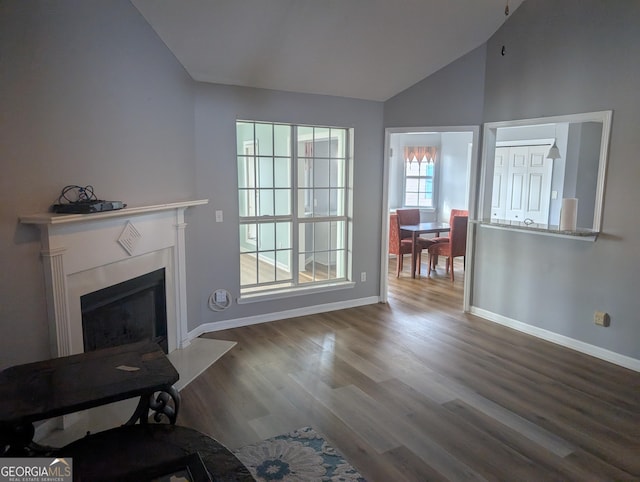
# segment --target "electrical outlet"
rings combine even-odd
[[[596,311],[594,314],[594,322],[595,324],[600,326],[607,327],[610,325],[610,317],[608,313],[604,312]]]
[[[225,290],[216,290],[214,294],[216,303],[221,303],[223,304],[227,302],[227,294]]]
[[[361,272],[361,278],[360,276],[361,282],[366,282],[366,272]]]

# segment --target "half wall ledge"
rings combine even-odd
[[[528,225],[522,222],[501,220],[493,220],[489,221],[471,221],[484,228],[523,232],[554,237],[574,239],[589,241],[596,241],[600,232],[587,229],[579,229],[571,231],[565,230],[560,230],[554,226],[550,227],[546,225]]]

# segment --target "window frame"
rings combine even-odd
[[[341,284],[352,284],[351,261],[352,248],[351,229],[353,139],[353,128],[237,119],[236,124],[236,164],[238,171],[240,250],[240,288],[241,298],[261,297],[275,295],[279,293],[292,294],[312,291],[321,288],[334,287]],[[289,191],[289,214],[276,216],[275,194],[271,215],[260,214],[259,192],[264,189],[276,190],[276,159],[289,159],[287,187],[277,189]],[[288,247],[279,250],[276,235],[273,250],[260,249],[260,226],[274,225],[274,233],[278,222],[289,223]],[[313,167],[311,181],[301,185],[299,170],[302,159],[314,164],[320,160],[328,161],[329,177],[327,186],[318,185],[315,180],[316,172]],[[325,249],[318,249],[314,244],[310,251],[301,245],[301,226],[314,225],[313,231],[324,225],[328,229]],[[342,204],[336,213],[327,212],[317,216],[313,211],[318,201],[315,195],[316,190],[327,191],[330,204],[332,189]],[[269,188],[261,187],[259,177],[259,160],[270,158],[273,171],[273,182]],[[276,125],[289,128],[287,156],[276,154]],[[270,154],[260,152],[260,139],[255,128],[259,125],[269,125],[272,137]],[[278,278],[278,251],[288,251],[290,255],[288,262],[290,278]],[[246,258],[255,257],[255,276],[249,283],[243,277],[243,254]],[[299,152],[301,142],[309,141],[298,132],[302,129],[311,129],[313,147],[311,156]],[[314,268],[311,280],[301,281],[301,265],[307,261],[301,257],[311,254]],[[248,165],[251,161],[254,167],[254,183],[241,184],[241,163],[244,163],[244,176],[249,175]],[[316,278],[315,267],[321,255],[326,255],[326,277]],[[261,280],[261,262],[274,266],[273,279]],[[254,213],[243,212],[242,195],[247,196],[246,210],[249,204],[248,199],[253,190],[255,195]],[[239,139],[239,124],[251,125],[253,139]],[[315,144],[323,140],[328,141],[328,154],[324,157],[316,154]],[[304,202],[302,190],[313,199],[311,216],[304,214]],[[341,170],[335,172],[342,182],[335,186],[331,184],[332,163],[341,164]],[[243,239],[243,226],[255,226],[256,234],[255,240]],[[343,227],[333,245],[332,228],[337,223]],[[331,149],[334,138],[344,146],[338,145],[338,154],[332,155]],[[315,137],[317,131],[326,132],[328,137]],[[254,146],[253,154],[247,154],[247,146]],[[244,151],[238,153],[240,140]],[[253,242],[255,250],[246,249]],[[265,254],[274,253],[270,260]]]
[[[412,208],[416,208],[427,211],[431,210],[435,211],[437,208],[437,192],[438,164],[437,159],[431,164],[433,167],[433,173],[430,177],[428,174],[423,176],[419,175],[408,175],[407,162],[403,159],[403,175],[402,179],[403,183],[402,196],[402,203],[403,207]],[[431,206],[422,206],[418,204],[407,204],[407,183],[408,179],[416,179],[419,185],[421,179],[425,179],[425,186],[429,178],[432,183]],[[421,193],[419,190],[415,192],[419,197]],[[428,173],[428,166],[427,171]]]

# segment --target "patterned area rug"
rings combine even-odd
[[[235,454],[250,471],[257,481],[284,481],[288,482],[309,481],[352,481],[365,482],[364,478],[332,447],[316,432],[310,426],[238,449]]]

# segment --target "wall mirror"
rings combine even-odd
[[[541,118],[486,123],[484,127],[483,153],[480,192],[479,219],[481,223],[505,227],[579,236],[596,235],[601,229],[602,209],[612,110]]]

